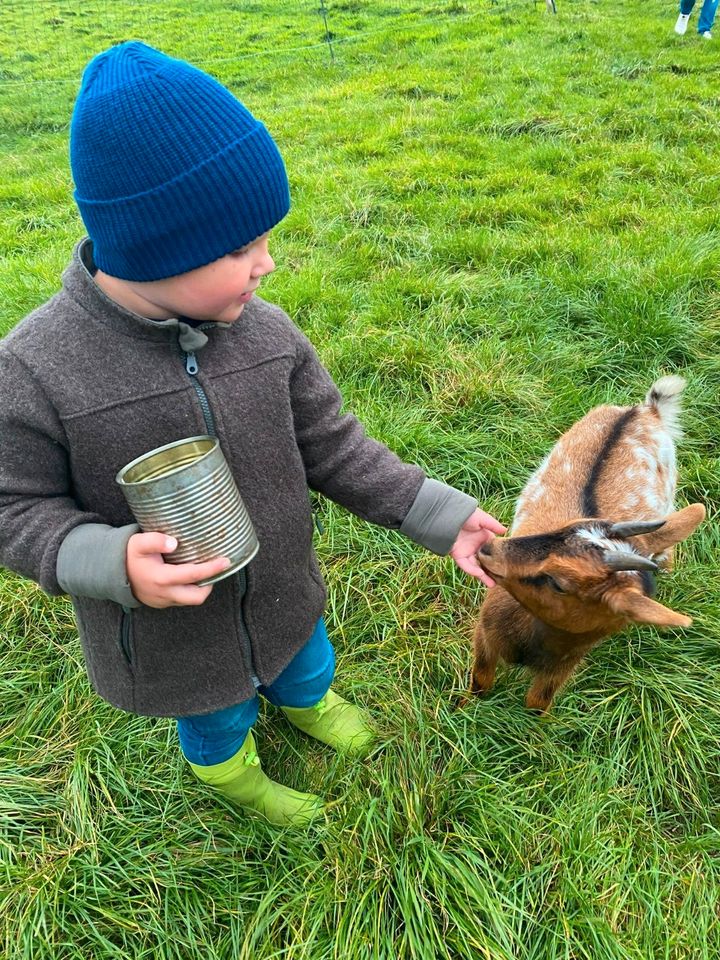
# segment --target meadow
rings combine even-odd
[[[82,67],[95,52],[118,40],[138,38],[200,65],[226,83],[273,132],[288,165],[294,206],[272,237],[277,270],[263,285],[263,296],[283,307],[311,339],[367,431],[436,477],[477,496],[482,507],[509,524],[522,484],[562,431],[595,404],[638,402],[659,374],[677,372],[687,378],[678,503],[705,502],[709,519],[679,551],[675,572],[662,576],[659,600],[695,618],[688,631],[631,628],[594,651],[545,718],[525,711],[523,671],[504,668],[491,695],[457,709],[469,673],[471,629],[483,589],[444,559],[317,499],[324,530],[315,543],[330,591],[327,623],[338,654],[337,691],[368,708],[382,732],[381,745],[368,760],[344,761],[265,710],[255,733],[268,774],[331,800],[327,821],[306,831],[282,831],[244,815],[210,795],[186,770],[171,721],[133,717],[111,708],[90,691],[68,598],[52,598],[10,571],[0,573],[0,953],[8,960],[340,960],[716,960],[720,955],[720,592],[716,568],[719,549],[720,142],[717,41],[673,35],[673,4],[560,0],[556,18],[539,3],[456,0],[326,1],[331,48],[319,4],[265,0],[147,3],[5,0],[0,30],[0,336],[53,293],[83,227],[72,201],[67,152],[68,122]]]

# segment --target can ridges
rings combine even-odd
[[[175,563],[199,562],[226,555],[231,561],[231,567],[203,583],[217,582],[246,565],[256,554],[259,546],[252,523],[216,437],[200,436],[164,445],[132,461],[119,471],[116,478],[141,529],[145,531],[159,531],[175,537],[179,543],[176,550],[166,556],[167,562]],[[159,460],[153,469],[153,460]]]

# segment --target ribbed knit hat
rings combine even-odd
[[[287,175],[279,150],[265,127],[220,83],[202,71],[139,42],[125,42],[97,55],[86,67],[72,117],[70,133],[70,158],[75,187],[75,199],[93,245],[95,262],[102,271],[122,279],[141,281],[165,278],[202,266],[247,244],[275,226],[288,212],[290,203]]]

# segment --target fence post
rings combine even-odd
[[[332,38],[328,27],[327,10],[325,0],[320,0],[320,6],[325,28],[325,39],[329,48],[331,60],[334,64],[334,53],[332,45]]]

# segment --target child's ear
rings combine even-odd
[[[670,609],[655,601],[636,590],[627,588],[613,591],[605,597],[605,602],[614,612],[622,615],[635,622],[651,624],[658,626],[688,627],[693,622],[691,618]]]
[[[643,552],[655,555],[660,553],[677,543],[687,538],[705,518],[706,513],[704,505],[700,503],[694,503],[668,516],[663,525],[655,531],[641,536],[637,538]]]

